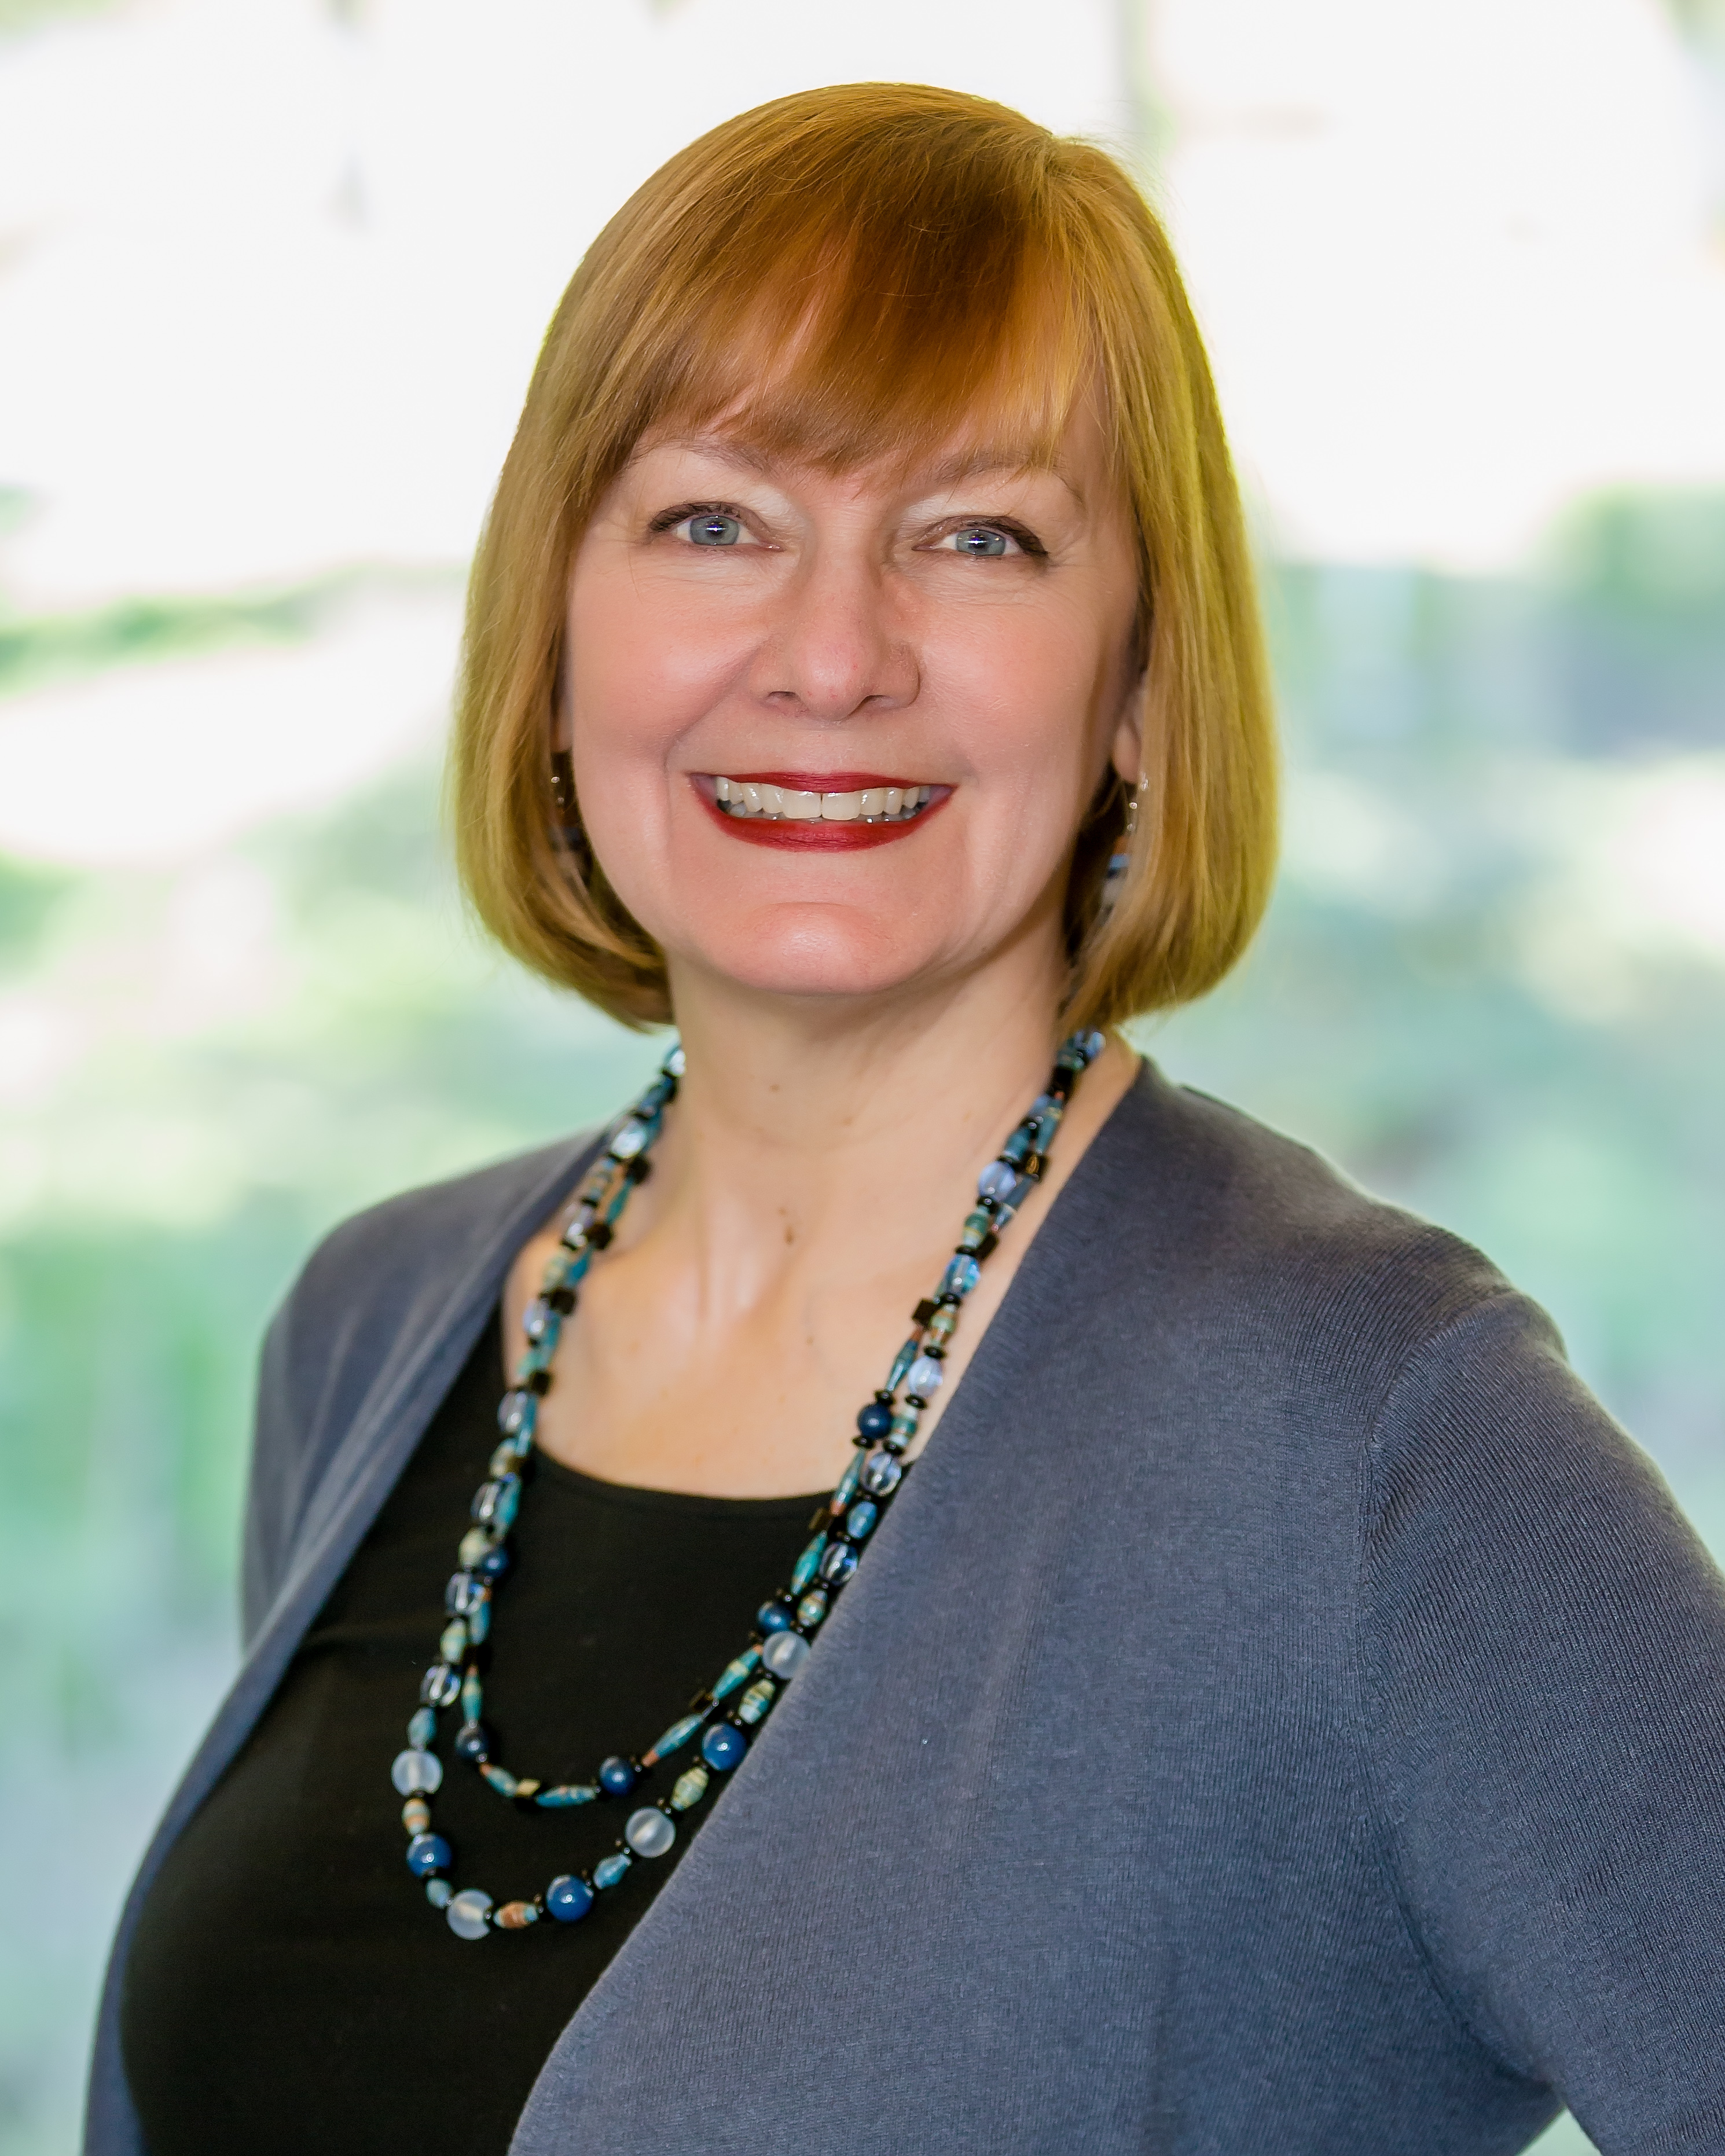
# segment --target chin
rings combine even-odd
[[[887,921],[833,906],[784,906],[764,910],[716,932],[711,927],[685,955],[710,977],[716,976],[753,993],[798,998],[818,997],[870,998],[887,996],[926,980],[950,954],[933,950],[915,920]]]

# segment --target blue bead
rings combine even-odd
[[[953,1256],[942,1276],[940,1293],[967,1296],[977,1286],[980,1277],[980,1269],[974,1257],[967,1255]],[[870,1434],[878,1435],[885,1435],[885,1430]]]
[[[411,1717],[407,1732],[410,1745],[416,1748],[423,1748],[431,1743],[436,1733],[437,1720],[435,1711],[429,1707],[421,1707]]]
[[[912,1336],[901,1347],[891,1367],[885,1389],[890,1392],[895,1391],[921,1352],[921,1345],[919,1337]]]
[[[528,1341],[556,1340],[559,1329],[559,1315],[542,1296],[533,1299],[527,1306],[523,1314],[523,1330]]]
[[[451,1615],[465,1616],[469,1614],[485,1599],[486,1590],[483,1583],[471,1571],[458,1570],[448,1582],[445,1592],[445,1608]]]
[[[680,1041],[669,1051],[661,1065],[661,1069],[669,1075],[678,1080],[685,1074],[686,1065],[685,1052]]]
[[[448,1880],[433,1876],[426,1881],[426,1897],[432,1907],[441,1911],[446,1910],[454,1892]]]
[[[613,1159],[620,1162],[632,1160],[644,1150],[649,1142],[647,1130],[643,1124],[631,1117],[625,1121],[613,1137],[607,1149]]]
[[[823,1531],[816,1535],[801,1553],[793,1569],[791,1580],[792,1593],[799,1594],[814,1578],[827,1543],[827,1534]]]
[[[1046,1153],[1051,1147],[1058,1128],[1060,1116],[1058,1110],[1045,1112],[1039,1120],[1034,1137],[1034,1150],[1040,1153]]]
[[[512,1389],[503,1397],[496,1414],[499,1429],[507,1436],[532,1432],[536,1419],[537,1397],[531,1393]]]
[[[632,1859],[620,1851],[603,1857],[593,1868],[594,1886],[601,1889],[608,1889],[619,1883],[629,1869]]]
[[[865,1456],[861,1451],[854,1450],[851,1459],[833,1493],[829,1504],[829,1511],[835,1517],[843,1512],[853,1497],[860,1482]]]
[[[498,1534],[506,1533],[515,1521],[521,1491],[521,1478],[511,1472],[483,1484],[472,1501],[471,1513],[475,1522]]]
[[[611,1755],[601,1763],[598,1777],[601,1784],[608,1794],[617,1795],[625,1794],[634,1787],[636,1779],[635,1770],[627,1759],[619,1755]]]
[[[798,1624],[806,1630],[811,1630],[823,1620],[829,1609],[829,1596],[824,1589],[815,1589],[804,1594],[798,1602],[797,1611]]]
[[[726,1697],[751,1676],[759,1664],[761,1650],[758,1646],[752,1645],[729,1664],[711,1688],[715,1702]],[[757,1619],[763,1630],[770,1631],[784,1629],[788,1620],[782,1604],[775,1603],[766,1605],[767,1609],[776,1613],[774,1623],[767,1624],[764,1613]]]
[[[824,1553],[819,1568],[821,1578],[829,1586],[841,1586],[848,1580],[858,1563],[857,1552],[847,1543],[835,1543]]]
[[[792,1622],[789,1612],[783,1602],[773,1600],[762,1604],[757,1614],[757,1625],[762,1631],[769,1633],[786,1628]]]
[[[944,1372],[941,1361],[929,1356],[920,1356],[906,1375],[906,1394],[927,1402],[943,1383]]]
[[[880,1403],[871,1401],[859,1410],[856,1419],[859,1431],[866,1438],[877,1439],[885,1435],[891,1424],[891,1409]]]
[[[701,1754],[708,1764],[718,1771],[726,1771],[735,1767],[743,1756],[747,1748],[747,1742],[741,1731],[728,1722],[721,1722],[712,1724],[705,1733],[701,1743]]]
[[[871,1455],[866,1461],[861,1480],[862,1486],[878,1497],[891,1494],[901,1479],[903,1472],[902,1464],[890,1453],[882,1451]]]
[[[414,1836],[407,1845],[406,1859],[409,1870],[419,1877],[448,1869],[453,1859],[449,1844],[440,1835],[428,1833]]]
[[[479,1722],[469,1722],[462,1725],[454,1741],[454,1748],[459,1756],[470,1762],[482,1763],[489,1754],[490,1732]]]
[[[1102,1053],[1106,1045],[1105,1035],[1100,1030],[1091,1030],[1075,1037],[1076,1045],[1083,1054],[1086,1065],[1094,1061]]]
[[[989,1164],[978,1177],[978,1194],[980,1197],[999,1200],[1009,1192],[1018,1179],[1012,1167],[997,1159]]]
[[[1016,1176],[1010,1188],[997,1203],[997,1219],[1002,1225],[1029,1198],[1037,1187],[1035,1179],[1027,1176]]]
[[[860,1542],[868,1535],[878,1517],[877,1507],[870,1500],[864,1499],[851,1507],[845,1518],[845,1530],[854,1541]]]
[[[490,1548],[480,1558],[473,1568],[489,1580],[496,1580],[508,1570],[511,1561],[508,1553],[501,1547]]]
[[[663,1733],[644,1758],[644,1763],[649,1765],[668,1758],[686,1743],[701,1725],[705,1717],[701,1713],[693,1713],[680,1719]]]
[[[421,1702],[434,1708],[445,1707],[453,1703],[459,1695],[461,1687],[459,1672],[444,1663],[438,1662],[428,1668],[422,1680],[419,1694]]]
[[[1002,1149],[1002,1160],[1015,1163],[1023,1161],[1032,1149],[1033,1133],[1020,1127],[1013,1132]]]
[[[578,1922],[591,1910],[594,1899],[593,1891],[585,1881],[572,1875],[562,1875],[552,1881],[545,1890],[544,1899],[547,1912],[557,1921],[567,1923]]]

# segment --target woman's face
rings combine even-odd
[[[561,726],[589,841],[619,896],[668,955],[675,990],[694,973],[762,993],[872,998],[952,983],[1011,951],[1039,952],[1057,983],[1063,891],[1075,834],[1110,759],[1130,779],[1139,771],[1134,626],[1138,593],[1133,538],[1095,414],[1081,407],[1051,470],[1017,468],[973,437],[911,466],[880,465],[840,475],[758,454],[722,433],[648,435],[601,502],[575,557]]]

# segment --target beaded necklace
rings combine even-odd
[[[562,1329],[593,1258],[608,1245],[632,1189],[649,1175],[649,1156],[685,1066],[681,1046],[673,1048],[653,1082],[611,1129],[524,1319],[525,1346],[497,1413],[501,1435],[445,1592],[446,1621],[391,1778],[403,1802],[408,1867],[459,1938],[523,1930],[546,1917],[571,1924],[588,1916],[599,1895],[621,1884],[637,1860],[664,1857],[675,1842],[679,1818],[701,1804],[714,1780],[735,1768],[783,1686],[798,1671],[907,1472],[904,1455],[944,1374],[942,1364],[962,1311],[999,1235],[1038,1184],[1071,1091],[1104,1045],[1100,1033],[1076,1034],[1060,1047],[1048,1085],[978,1179],[978,1199],[933,1295],[916,1304],[911,1332],[883,1383],[856,1414],[855,1456],[811,1522],[813,1535],[783,1587],[761,1606],[748,1643],[645,1753],[603,1758],[593,1781],[551,1784],[511,1772],[495,1755],[495,1739],[483,1721],[483,1666],[496,1594],[511,1563],[509,1541],[531,1463],[537,1418]],[[523,1808],[552,1811],[630,1796],[653,1771],[694,1745],[696,1753],[665,1796],[633,1808],[614,1849],[587,1870],[559,1874],[534,1896],[496,1905],[483,1890],[452,1885],[453,1848],[432,1829],[431,1800],[444,1774],[434,1745],[439,1714],[459,1707],[461,1717],[452,1747],[501,1798]]]

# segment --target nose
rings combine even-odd
[[[861,547],[826,547],[811,550],[774,596],[749,673],[749,686],[762,700],[787,715],[832,722],[902,707],[915,700],[920,685],[920,670],[908,621],[896,602],[890,572]]]

